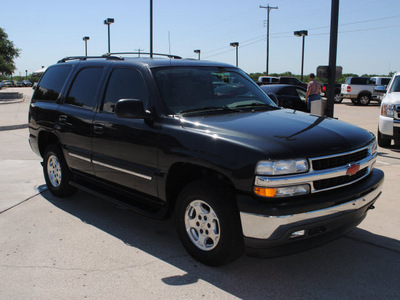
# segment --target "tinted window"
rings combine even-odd
[[[114,112],[115,105],[118,100],[123,99],[138,99],[147,104],[148,98],[148,92],[144,80],[139,71],[132,69],[115,69],[112,73],[108,83],[107,90],[105,95],[104,102],[102,110],[106,112]]]
[[[61,66],[57,66],[49,68],[44,75],[36,89],[33,96],[33,100],[55,101],[57,100],[61,92],[63,86],[66,80],[72,69],[72,67],[68,65],[63,65]]]
[[[388,85],[391,79],[389,78],[382,78],[381,80],[381,84],[384,85]]]
[[[358,77],[354,77],[353,79],[352,77],[351,84],[360,84],[362,85],[374,83],[368,78]]]
[[[103,72],[103,68],[87,68],[81,70],[76,77],[69,92],[69,93],[65,103],[91,109],[95,106],[96,100],[95,98],[100,81]]]

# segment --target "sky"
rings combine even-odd
[[[331,0],[153,0],[153,50],[157,53],[169,53],[188,58],[198,58],[195,49],[201,49],[201,59],[236,64],[236,50],[230,46],[230,42],[239,42],[238,55],[239,67],[248,73],[264,72],[266,68],[266,9],[259,7],[268,5],[279,8],[270,10],[269,73],[280,73],[289,71],[295,74],[301,74],[302,38],[294,36],[294,31],[308,30],[308,35],[305,39],[304,64],[304,74],[315,73],[318,66],[328,65],[331,10]],[[111,52],[150,51],[150,0],[115,0],[111,1],[73,0],[66,1],[52,0],[42,0],[28,1],[19,1],[2,1],[0,9],[0,27],[4,29],[10,39],[21,52],[20,57],[15,60],[17,69],[13,75],[25,75],[25,69],[29,74],[44,66],[48,66],[67,56],[79,56],[85,54],[84,36],[89,36],[88,47],[88,55],[102,55],[108,51],[108,32],[103,20],[114,17],[115,23],[111,25]],[[400,70],[399,50],[400,46],[400,0],[340,0],[337,57],[337,65],[343,67],[343,73],[368,74],[377,74],[382,75]]]

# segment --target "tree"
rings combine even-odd
[[[0,28],[0,75],[7,76],[8,76],[12,75],[16,68],[14,61],[14,59],[18,57],[20,53],[20,49],[17,49],[12,41],[8,40],[8,36],[2,28]]]

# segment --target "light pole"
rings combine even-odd
[[[108,19],[104,20],[104,24],[108,26],[108,53],[112,52],[110,50],[110,24],[114,23],[114,18],[106,18]]]
[[[309,35],[307,30],[302,30],[300,31],[294,31],[294,35],[298,37],[302,37],[302,55],[301,72],[301,81],[303,81],[303,76],[304,58],[304,52],[305,40],[305,36]]]
[[[236,67],[238,67],[238,52],[239,42],[233,42],[229,44],[231,45],[229,46],[235,47],[236,49]]]
[[[28,70],[25,70],[26,74],[26,81],[28,79],[27,74],[28,74]]]
[[[87,56],[87,41],[91,38],[89,36],[85,36],[84,35],[83,40],[85,43],[85,56]]]
[[[197,50],[193,50],[195,51],[193,52],[198,54],[198,60],[200,60],[200,56],[201,50],[200,49],[195,49]]]

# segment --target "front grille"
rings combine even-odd
[[[314,181],[314,188],[315,190],[319,190],[328,189],[334,187],[339,186],[353,182],[361,178],[367,174],[368,168],[363,168],[365,169],[361,170],[354,175],[352,176],[347,176],[349,175],[326,179],[322,180]]]
[[[400,105],[396,105],[395,108],[395,113],[396,111],[395,115],[395,119],[398,119],[399,121],[400,117]]]
[[[359,161],[367,157],[369,153],[368,154],[368,149],[364,149],[362,150],[357,152],[353,152],[353,153],[325,158],[314,160],[312,162],[312,168],[316,171],[329,169],[342,166]]]

